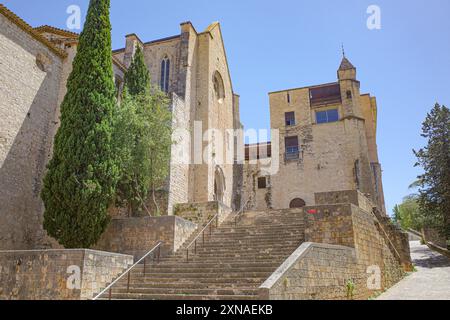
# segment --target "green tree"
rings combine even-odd
[[[160,209],[155,197],[155,192],[160,188],[164,186],[169,173],[169,168],[172,140],[172,115],[168,107],[168,102],[166,94],[156,89],[151,97],[151,119],[148,123],[148,128],[150,136],[152,137],[150,143],[150,168],[149,172],[150,176],[150,184],[153,202],[157,210],[155,214],[160,215]]]
[[[121,178],[118,185],[117,204],[121,206],[127,205],[130,215],[139,213],[143,208],[147,210],[145,203],[151,189],[157,215],[159,210],[155,197],[155,190],[163,185],[168,174],[171,140],[171,113],[168,108],[169,102],[166,95],[156,88],[151,88],[149,72],[145,64],[142,50],[138,48],[128,71],[125,76],[125,89],[120,110],[120,123],[116,132],[117,137],[115,141],[123,147],[117,147],[121,152],[122,163]]]
[[[427,146],[419,150],[414,152],[418,160],[415,166],[421,166],[424,170],[424,174],[418,177],[420,187],[419,192],[419,206],[426,225],[436,228],[450,240],[450,111],[447,107],[436,104],[427,116],[422,126],[422,137],[427,139]]]
[[[79,38],[78,51],[73,63],[73,70],[67,82],[67,92],[61,106],[61,125],[55,137],[53,157],[49,163],[41,195],[45,205],[44,226],[50,236],[55,238],[66,248],[89,247],[95,244],[107,226],[109,221],[107,210],[115,194],[115,189],[119,176],[119,167],[112,140],[116,116],[116,93],[113,74],[111,40],[111,28],[109,16],[110,0],[91,0],[83,30]]]
[[[404,198],[402,203],[394,207],[394,220],[399,223],[401,227],[405,230],[409,229],[409,228],[420,231],[422,227],[422,219],[417,197],[416,195],[411,195]]]
[[[140,46],[137,46],[135,54],[132,62],[125,75],[125,85],[127,89],[129,94],[134,97],[140,95],[146,94],[150,89],[150,75],[147,67],[145,63],[144,56]]]
[[[117,190],[117,204],[121,206],[127,205],[130,215],[137,214],[144,209],[149,210],[144,206],[150,192],[157,210],[155,214],[159,214],[159,209],[155,197],[155,191],[164,185],[169,171],[169,166],[172,128],[171,123],[172,116],[168,106],[168,100],[165,94],[155,88],[149,92],[135,97],[125,93],[120,109],[120,119],[116,137],[117,144],[123,145],[118,147],[121,152],[122,163],[121,172],[121,178]]]

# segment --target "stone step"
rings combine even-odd
[[[130,288],[139,288],[143,289],[148,288],[155,288],[162,289],[160,288],[173,289],[225,289],[229,288],[246,290],[247,289],[254,289],[262,283],[259,279],[255,281],[240,282],[240,283],[227,281],[229,282],[201,282],[197,281],[187,282],[173,282],[173,279],[166,279],[166,281],[142,282],[143,281],[137,282],[130,281]],[[127,281],[122,281],[116,285],[115,285],[113,289],[127,288]]]
[[[265,247],[277,246],[285,244],[291,246],[296,245],[300,242],[304,242],[304,237],[299,235],[298,237],[294,237],[290,239],[280,240],[281,239],[265,240],[261,240],[257,239],[251,240],[243,240],[235,239],[237,240],[215,239],[206,239],[203,243],[202,239],[197,240],[197,247],[201,246],[204,247],[216,248],[217,247],[224,247],[222,248],[231,247],[254,246],[260,247],[267,246]],[[195,243],[192,243],[192,246],[188,247],[190,248],[194,247]],[[188,248],[186,246],[184,249]]]
[[[187,295],[165,294],[112,294],[112,299],[115,300],[221,300],[225,301],[230,300],[257,300],[259,296],[255,295]],[[108,296],[106,293],[102,299],[103,300],[108,300]]]
[[[132,274],[131,278],[138,279],[144,279],[142,278],[151,279],[152,277],[157,278],[159,277],[162,278],[192,279],[200,278],[204,279],[209,278],[214,278],[221,277],[227,279],[253,278],[265,278],[272,273],[268,272],[253,272],[249,271],[239,272],[226,272],[222,270],[221,272],[211,273],[201,273],[203,272],[191,273],[180,272],[172,273],[148,272],[145,274]]]
[[[142,263],[131,272],[129,284],[126,276],[119,281],[112,290],[112,299],[185,300],[249,300],[258,298],[258,288],[281,264],[293,252],[299,247],[304,240],[305,223],[302,215],[276,214],[263,214],[257,217],[251,213],[242,216],[238,224],[234,226],[234,217],[230,216],[224,223],[217,228],[213,228],[212,233],[205,233],[205,243],[200,235],[197,244],[197,250],[194,254],[194,246],[190,247],[189,254],[189,262],[186,261],[186,247],[199,233],[193,234],[175,254],[160,259],[159,263],[149,261],[146,265],[145,272]],[[103,299],[107,298],[109,294],[104,294]]]
[[[225,228],[233,228],[237,229],[252,228],[250,229],[259,228],[273,228],[288,227],[293,225],[298,226],[306,225],[304,219],[287,219],[285,220],[262,221],[241,221],[236,224],[233,222],[229,222],[221,224],[220,227]]]
[[[235,262],[240,261],[254,262],[261,261],[283,261],[292,254],[293,251],[286,252],[280,253],[269,255],[271,254],[260,254],[256,255],[242,254],[227,254],[215,255],[212,253],[206,252],[208,253],[189,253],[189,261],[198,263],[202,262],[221,261],[231,261]],[[181,261],[185,262],[187,257],[183,256]]]
[[[227,262],[238,262],[235,260],[244,260],[249,262],[265,260],[269,261],[274,260],[278,261],[291,255],[295,249],[285,249],[273,252],[241,252],[216,253],[208,251],[206,252],[200,252],[194,253],[193,251],[189,251],[189,257],[196,257],[204,259],[205,262],[212,260],[212,261]],[[184,262],[187,256],[186,252],[181,253],[176,256],[170,258],[166,258],[160,261],[161,264],[167,261],[175,261]]]
[[[264,244],[268,246],[285,243],[304,241],[304,234],[299,234],[294,236],[283,236],[268,238],[256,238],[226,237],[206,237],[203,242],[203,238],[197,238],[197,245],[202,244],[209,245],[207,244],[215,245],[230,246],[242,244],[245,245],[251,245],[255,244],[264,245]],[[193,241],[189,242],[182,248],[186,248],[190,244],[194,245]]]
[[[140,278],[130,277],[130,286],[163,286],[161,285],[168,286],[172,284],[191,286],[196,285],[205,286],[222,286],[226,285],[231,286],[240,286],[251,287],[258,286],[264,282],[268,277],[254,278],[236,278],[232,279],[216,278],[191,278],[179,279],[160,277],[151,277]],[[126,276],[117,283],[118,286],[122,286],[127,285],[128,281]]]
[[[274,239],[284,237],[291,237],[300,236],[304,234],[304,230],[295,230],[288,232],[280,232],[276,231],[272,232],[250,233],[237,233],[229,232],[225,233],[225,232],[216,231],[211,234],[209,233],[205,233],[205,239],[213,237],[220,239],[230,239],[230,240],[242,238],[247,239]],[[204,235],[200,235],[199,240],[202,236]]]
[[[173,267],[180,268],[202,268],[206,267],[211,268],[220,268],[218,267],[227,268],[240,268],[263,267],[277,267],[279,266],[278,262],[263,262],[259,261],[253,262],[248,262],[218,261],[208,262],[188,263],[177,261],[173,263],[168,262],[157,264],[146,264],[146,270],[149,268],[175,268]],[[141,265],[136,266],[134,270],[143,271],[144,267],[141,263]]]
[[[303,237],[305,231],[296,231],[298,232],[282,233],[265,233],[260,235],[244,234],[236,234],[232,233],[228,234],[213,233],[212,235],[208,234],[205,234],[205,240],[228,241],[233,241],[242,240],[253,241],[258,240],[262,241],[269,240],[267,241],[274,240],[287,239],[285,240],[294,239],[299,237]],[[202,241],[202,235],[197,239]]]
[[[276,224],[278,225],[270,224],[266,224],[246,226],[222,225],[217,228],[213,228],[213,230],[225,232],[234,232],[238,231],[247,232],[251,232],[257,230],[257,231],[280,230],[285,230],[300,229],[305,227],[305,223],[292,222],[284,224]]]
[[[243,242],[227,243],[210,241],[200,242],[194,243],[188,250],[194,250],[196,246],[197,249],[220,251],[240,251],[259,250],[292,247],[298,247],[305,239],[294,239],[296,240],[288,241],[267,242],[263,241],[259,242]]]
[[[165,260],[166,261],[161,262],[162,264],[169,263],[167,264],[180,263],[192,264],[197,263],[224,263],[228,262],[239,263],[277,263],[281,264],[290,254],[286,256],[285,255],[281,256],[267,257],[268,256],[262,257],[226,257],[223,259],[218,259],[214,257],[200,257],[193,255],[189,255],[189,262],[186,262],[186,255],[181,258]]]
[[[266,247],[268,246],[256,247],[258,246],[252,247],[245,247],[245,246],[238,248],[234,248],[236,249],[226,247],[222,248],[205,248],[201,246],[197,248],[195,254],[200,255],[207,255],[222,256],[235,255],[239,254],[240,256],[248,254],[252,255],[257,254],[270,254],[275,253],[284,254],[289,252],[293,252],[300,245],[287,245],[285,246],[274,246]],[[193,247],[189,250],[189,254],[194,254],[195,248]],[[187,253],[185,251],[183,254]]]
[[[275,224],[284,223],[288,223],[293,221],[298,222],[302,222],[306,220],[303,216],[291,215],[292,216],[284,215],[285,216],[279,215],[275,215],[271,217],[267,216],[254,217],[248,216],[243,216],[239,218],[238,219],[237,225],[245,225],[246,223],[250,223],[254,225],[264,224],[268,224],[272,223]],[[234,216],[232,220],[229,220],[225,223],[229,223],[232,225],[236,225],[235,223]]]
[[[128,288],[126,287],[117,287],[112,290],[112,294],[157,294],[196,295],[257,295],[257,288],[239,289],[213,288],[202,288],[198,289],[186,288],[148,288],[146,287],[142,288],[138,286]]]
[[[191,267],[187,265],[181,265],[177,267],[167,267],[161,266],[157,268],[153,267],[147,268],[145,274],[150,274],[161,273],[159,274],[168,273],[175,273],[179,272],[186,273],[201,273],[205,274],[212,273],[225,272],[229,273],[246,272],[270,272],[274,271],[274,267],[235,267],[231,268],[217,267],[203,266],[195,267]],[[131,275],[139,274],[139,275],[143,273],[143,270],[133,270]]]

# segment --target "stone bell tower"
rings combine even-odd
[[[350,117],[355,117],[362,118],[362,112],[360,106],[360,82],[356,78],[356,68],[352,64],[344,55],[339,68],[337,72],[339,81],[342,100],[343,118]]]

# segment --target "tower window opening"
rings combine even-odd
[[[352,99],[352,93],[349,89],[346,93],[347,99]]]

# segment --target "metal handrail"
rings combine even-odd
[[[198,253],[197,252],[197,241],[198,241],[201,236],[202,238],[202,243],[204,246],[205,242],[205,233],[209,226],[209,231],[210,237],[212,234],[213,222],[215,222],[215,227],[218,228],[219,223],[219,219],[220,213],[217,213],[203,228],[198,234],[191,242],[186,248],[186,262],[189,262],[189,251],[193,245],[194,247],[194,254]],[[236,219],[238,215],[242,214],[245,208],[248,204],[250,202],[250,198],[241,208],[238,212],[235,217],[235,224],[238,223]]]
[[[131,273],[130,273],[140,262],[144,261],[144,268],[143,273],[145,274],[146,265],[145,260],[147,257],[157,249],[158,249],[157,262],[159,262],[160,258],[162,241],[159,241],[156,246],[148,252],[140,259],[123,273],[115,280],[103,290],[96,296],[92,300],[96,300],[99,298],[109,290],[109,300],[111,300],[112,291],[112,287],[120,280],[126,275],[128,275],[127,290],[127,292],[129,292]]]
[[[196,255],[197,251],[197,241],[201,235],[203,240],[202,241],[204,245],[205,241],[205,232],[209,226],[210,229],[209,231],[211,237],[212,233],[212,229],[213,223],[215,220],[217,229],[219,222],[219,213],[217,213],[205,226],[186,248],[186,262],[189,262],[189,250],[194,244],[194,252]]]
[[[400,254],[397,250],[395,246],[391,240],[388,234],[385,230],[382,224],[382,223],[375,212],[373,211],[378,209],[374,208],[371,213],[375,218],[382,232],[383,232],[385,237],[389,243],[391,247],[394,251],[396,255],[400,262],[402,261],[401,255]]]
[[[244,212],[245,209],[250,202],[250,200],[249,198],[246,202],[240,209],[236,214],[234,218],[235,226],[237,225],[238,219]]]

